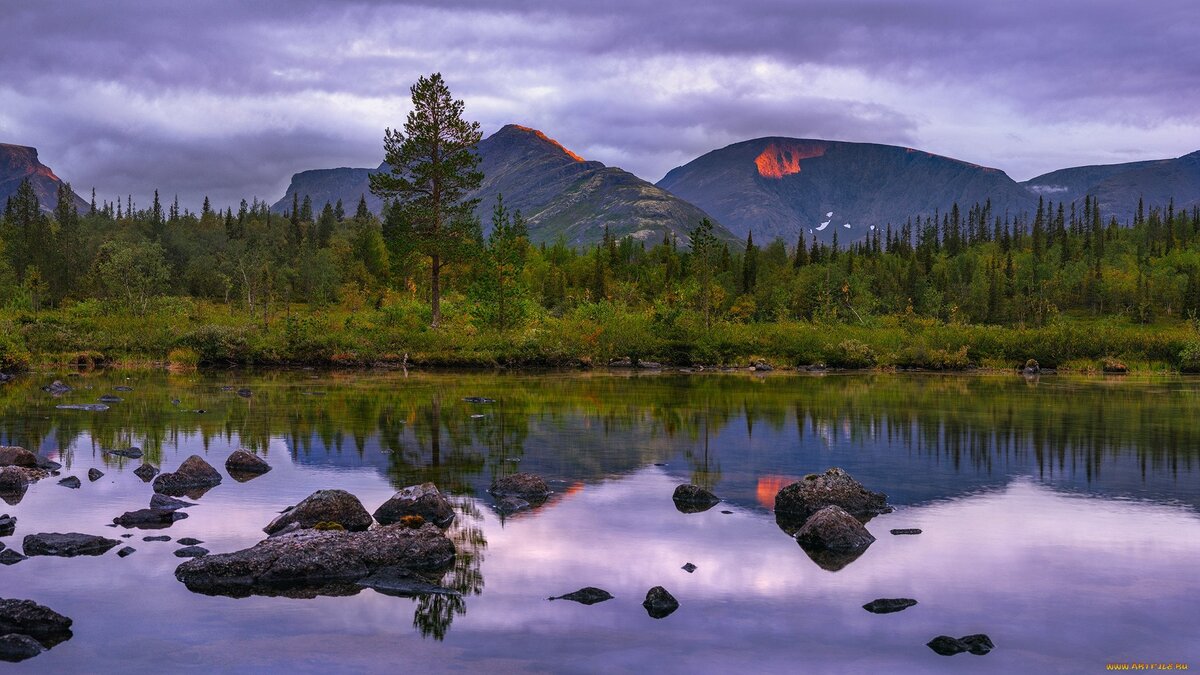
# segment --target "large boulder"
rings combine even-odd
[[[453,542],[436,526],[427,524],[416,530],[395,524],[357,532],[338,530],[303,530],[269,538],[249,548],[230,553],[209,555],[182,563],[176,570],[176,578],[194,592],[235,597],[254,595],[282,595],[292,597],[314,597],[318,595],[351,595],[362,589],[355,583],[380,569],[397,566],[417,572],[434,572],[444,570],[453,563],[456,552]]]
[[[864,522],[879,514],[891,512],[892,508],[886,504],[887,494],[870,491],[843,470],[835,467],[821,474],[809,474],[803,479],[785,487],[776,495],[775,504],[776,517],[780,527],[792,535],[812,515],[827,505],[835,505]]]
[[[24,448],[15,446],[0,446],[0,467],[7,466],[14,466],[30,468],[36,468],[38,465],[38,456],[34,453]]]
[[[243,449],[239,449],[232,453],[225,462],[225,467],[230,476],[239,482],[244,482],[270,471],[272,467],[264,460],[258,456]]]
[[[198,491],[202,492],[221,483],[222,478],[219,472],[201,457],[197,455],[191,455],[183,462],[175,472],[159,474],[154,480],[152,489],[156,492],[173,496],[190,495]]]
[[[706,511],[718,503],[720,499],[710,491],[693,484],[684,484],[676,487],[672,496],[673,501],[678,511],[685,513],[697,513]]]
[[[336,524],[349,531],[363,531],[370,527],[373,520],[356,496],[343,490],[331,490],[319,490],[303,500],[298,504],[286,510],[263,529],[268,534],[274,534],[293,523],[297,523],[300,528],[312,528],[321,523],[331,523]]]
[[[422,484],[405,487],[396,493],[374,512],[374,519],[382,525],[388,525],[399,522],[405,516],[420,516],[425,520],[443,528],[449,525],[456,515],[449,501],[432,482]]]
[[[91,556],[101,555],[120,543],[116,540],[106,538],[101,536],[78,533],[40,533],[27,535],[23,541],[23,551],[26,556],[47,556],[72,557],[84,555]]]

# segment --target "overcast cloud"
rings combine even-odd
[[[1177,156],[1200,149],[1200,6],[1193,0],[1050,2],[1041,0],[807,1],[613,0],[606,2],[490,0],[456,2],[312,1],[69,2],[0,0],[0,142],[38,146],[42,159],[84,195],[94,186],[103,199],[131,193],[141,204],[155,188],[195,210],[206,193],[219,205],[255,196],[272,201],[281,196],[292,173],[311,168],[376,165],[382,158],[382,129],[403,124],[410,84],[420,75],[439,70],[487,134],[512,121],[539,128],[584,157],[623,167],[651,181],[704,152],[752,137],[777,135],[900,144],[1003,169],[1018,181],[1063,166]]]

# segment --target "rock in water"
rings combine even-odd
[[[243,449],[239,449],[230,455],[225,462],[225,467],[230,476],[239,482],[243,482],[270,471],[272,467],[263,459]]]
[[[189,502],[165,495],[156,493],[151,496],[150,505],[151,509],[173,510],[195,506],[193,502]]]
[[[143,452],[140,448],[134,447],[129,448],[109,451],[107,454],[126,458],[137,459],[143,457]]]
[[[952,656],[964,652],[969,652],[975,655],[984,655],[988,653],[994,648],[994,644],[986,634],[973,634],[957,639],[949,636],[941,635],[934,638],[926,645],[939,654],[945,656]]]
[[[399,522],[403,517],[415,515],[442,528],[448,526],[455,516],[451,504],[432,482],[405,487],[396,493],[375,511],[373,518],[383,526]]]
[[[40,533],[27,535],[23,541],[23,549],[26,556],[47,556],[72,557],[84,555],[93,556],[101,555],[117,545],[118,541],[95,535],[90,535],[78,533]]]
[[[893,511],[887,504],[885,494],[870,491],[843,470],[835,467],[822,474],[810,474],[803,479],[785,487],[776,495],[775,508],[777,521],[786,532],[793,533],[812,515],[825,506],[834,505],[865,522],[876,515]]]
[[[188,514],[172,509],[160,509],[148,508],[127,512],[113,519],[113,523],[129,528],[134,527],[145,529],[155,529],[167,527],[176,521],[187,518]]]
[[[56,396],[60,396],[71,391],[71,387],[58,380],[55,380],[49,385],[42,387],[42,390]]]
[[[205,556],[209,553],[208,549],[198,546],[186,546],[175,551],[174,556],[182,558],[195,558]]]
[[[650,617],[657,619],[665,618],[678,609],[679,605],[678,601],[664,588],[660,586],[656,586],[649,590],[643,603],[643,605]]]
[[[678,511],[685,513],[699,513],[709,509],[721,501],[714,494],[698,486],[690,484],[676,486],[672,497]]]
[[[897,529],[891,529],[890,532],[893,535],[918,535],[922,533],[922,530],[918,528],[901,528]]]
[[[175,496],[205,490],[221,483],[222,478],[218,471],[198,455],[191,455],[183,462],[175,472],[159,474],[153,481],[154,492]]]
[[[14,533],[17,521],[16,517],[5,514],[0,515],[0,536],[8,536]]]
[[[808,556],[821,567],[829,571],[840,570],[861,556],[875,539],[858,520],[838,506],[827,506],[811,516],[796,534],[795,538]]]
[[[689,573],[693,573],[698,568],[695,564],[688,562],[681,569]]]
[[[69,476],[58,481],[59,485],[73,489],[79,489],[81,486],[81,482],[79,478],[74,476]]]
[[[67,404],[57,405],[55,409],[66,410],[75,410],[97,412],[101,412],[109,410],[109,406],[101,403],[93,403],[91,404]]]
[[[147,542],[166,541],[170,541],[172,537],[165,535],[159,535],[157,536],[147,536],[143,537],[143,541]]]
[[[544,480],[539,476],[527,473],[517,473],[494,480],[489,489],[489,493],[497,498],[498,502],[513,498],[526,501],[532,507],[540,506],[546,501],[550,493],[549,488]],[[521,510],[517,508],[508,510]]]
[[[550,597],[549,600],[557,600],[564,599],[586,605],[591,605],[612,599],[613,597],[608,591],[594,587],[585,587],[573,592],[559,596]]]
[[[159,469],[148,463],[144,463],[132,472],[144,481],[142,482],[149,482],[159,473]]]
[[[192,591],[213,595],[243,597],[255,594],[300,597],[353,594],[362,589],[355,582],[385,567],[399,566],[417,572],[433,572],[443,570],[453,563],[456,551],[453,543],[437,526],[427,524],[416,530],[399,525],[384,526],[365,531],[328,531],[304,530],[268,538],[250,548],[230,553],[208,555],[182,563],[176,570],[176,577]]]
[[[0,467],[0,498],[9,504],[15,505],[23,499],[30,483],[35,482],[46,476],[46,472],[41,470],[14,466]]]
[[[311,528],[320,523],[336,523],[350,531],[364,531],[373,523],[372,518],[355,495],[345,491],[344,490],[319,490],[303,500],[295,506],[285,511],[263,529],[268,534],[273,534],[294,522],[303,528]]]
[[[117,551],[117,555],[122,558],[126,557],[137,551],[133,547],[129,546],[125,546]]]
[[[115,403],[122,402],[122,398],[115,395],[109,394],[104,394],[99,397],[97,401],[104,403]]]
[[[11,662],[19,662],[38,655],[47,650],[42,644],[28,635],[9,633],[11,634],[0,635],[0,661]]]
[[[916,600],[905,598],[880,598],[863,605],[863,609],[876,614],[882,614],[898,612],[918,604]]]
[[[180,545],[185,546],[195,546],[204,543],[204,542],[193,537],[187,537],[176,540]]]
[[[89,468],[87,476],[88,474],[89,481],[93,482],[99,479],[104,476],[104,473],[95,468]]]
[[[24,448],[15,446],[0,446],[0,467],[7,466],[15,466],[29,468],[36,468],[38,465],[38,458],[36,454]]]
[[[6,653],[13,649],[26,652],[33,651],[29,656],[35,655],[43,650],[32,651],[27,644],[22,648],[14,646],[13,636],[24,636],[36,641],[41,648],[48,649],[72,637],[72,620],[46,607],[29,600],[0,599],[0,633],[7,644],[0,649]],[[21,660],[4,658],[4,660]]]
[[[27,556],[24,556],[12,549],[6,549],[0,552],[0,563],[7,566],[12,565],[27,559]]]

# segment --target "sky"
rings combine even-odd
[[[95,186],[101,200],[131,193],[143,205],[154,188],[195,211],[206,194],[218,205],[281,197],[293,172],[317,168],[377,165],[382,159],[383,128],[401,126],[409,107],[409,87],[420,76],[439,71],[486,135],[511,122],[538,128],[582,156],[621,167],[651,181],[702,154],[741,140],[772,135],[905,145],[1004,170],[1018,181],[1061,167],[1179,156],[1200,149],[1200,5],[1193,0],[978,0],[736,0],[435,0],[423,2],[281,0],[156,2],[75,2],[0,0],[0,142],[36,146],[43,162],[85,195]]]

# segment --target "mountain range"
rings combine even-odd
[[[631,236],[653,244],[670,235],[686,245],[689,231],[705,216],[714,222],[717,237],[730,242],[742,240],[751,232],[760,243],[782,238],[791,244],[800,234],[830,240],[836,232],[843,243],[864,237],[872,226],[899,225],[907,220],[991,200],[993,214],[1030,215],[1040,199],[1081,204],[1088,194],[1098,201],[1105,216],[1130,223],[1140,198],[1149,206],[1164,207],[1173,200],[1177,211],[1200,207],[1200,150],[1178,158],[1060,169],[1018,184],[1003,171],[906,147],[814,139],[767,137],[740,142],[712,151],[670,171],[655,185],[619,168],[584,159],[536,129],[510,124],[482,140],[476,147],[485,181],[471,196],[480,200],[477,213],[486,230],[497,197],[502,193],[509,208],[523,212],[533,242],[564,240],[573,247],[600,242],[606,229],[615,237]],[[279,213],[291,208],[293,197],[310,197],[315,210],[340,199],[349,213],[365,195],[369,209],[379,214],[383,202],[369,192],[369,174],[388,169],[382,164],[374,168],[341,168],[304,171],[293,175],[285,194],[272,208]],[[54,208],[59,177],[39,160],[33,147],[0,144],[0,203],[15,192],[22,179],[30,178],[44,210]],[[75,194],[81,209],[88,204]]]
[[[484,178],[481,187],[468,196],[480,200],[476,212],[486,232],[497,197],[502,194],[508,210],[520,210],[527,223],[532,242],[554,242],[561,237],[571,246],[590,245],[602,239],[606,226],[613,238],[631,237],[654,244],[671,235],[683,244],[689,241],[688,233],[706,215],[701,209],[626,171],[580,157],[540,131],[510,123],[475,146]],[[271,207],[279,213],[291,208],[294,195],[301,199],[308,194],[316,209],[340,199],[349,212],[365,194],[369,208],[378,213],[382,202],[369,193],[369,174],[388,169],[385,163],[374,169],[344,168],[301,172],[294,175],[285,195]],[[714,233],[720,238],[731,242],[738,238],[717,224]]]

